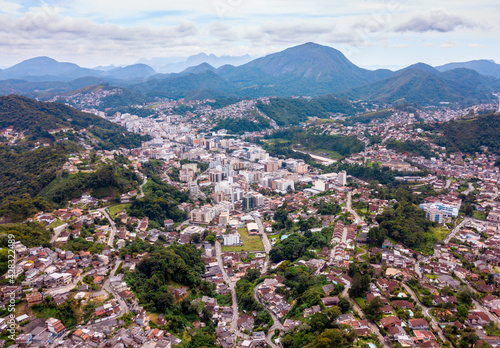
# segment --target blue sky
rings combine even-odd
[[[39,56],[49,56],[60,61],[70,61],[87,67],[112,64],[132,64],[141,58],[164,57],[183,57],[202,52],[220,55],[244,55],[261,56],[306,42],[315,42],[337,48],[356,64],[367,68],[405,66],[418,62],[438,65],[453,61],[465,61],[475,59],[493,59],[500,62],[500,2],[496,0],[422,0],[418,1],[398,0],[353,0],[349,1],[329,0],[197,0],[146,0],[138,1],[116,0],[28,0],[22,1],[0,0],[0,66],[9,66],[28,58]]]

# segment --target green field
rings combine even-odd
[[[450,231],[446,229],[440,227],[436,227],[431,229],[432,232],[440,242],[450,233]]]
[[[485,212],[481,212],[476,210],[474,210],[474,217],[475,219],[484,220],[482,221],[486,220],[486,216]]]
[[[355,298],[355,302],[363,309],[365,306],[365,299],[363,298],[357,297],[359,298]]]
[[[227,252],[252,251],[264,251],[263,243],[260,236],[249,236],[246,228],[239,228],[238,231],[243,242],[243,246],[222,246],[222,251]]]
[[[121,211],[124,210],[126,210],[129,206],[130,208],[131,203],[126,203],[128,204],[121,204],[113,206],[108,208],[108,212],[112,219],[114,219],[116,214]]]
[[[51,228],[55,228],[64,224],[65,222],[58,219],[58,221],[57,219],[56,221],[47,227]]]

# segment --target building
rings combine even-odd
[[[267,172],[274,172],[279,170],[279,163],[275,161],[268,161],[264,163],[264,171]]]
[[[190,212],[190,220],[192,223],[201,224],[209,224],[215,217],[215,211],[213,208],[207,207],[203,207],[201,208],[195,209]]]
[[[227,246],[232,245],[240,245],[241,243],[240,235],[237,233],[233,233],[235,234],[231,234],[225,235],[223,236],[224,242],[223,240],[223,245]]]
[[[247,224],[247,229],[249,234],[259,234],[260,232],[259,228],[257,223],[253,222]]]
[[[222,182],[224,178],[223,176],[223,172],[222,171],[212,170],[214,171],[210,171],[209,177],[211,182],[214,183]]]
[[[285,179],[281,179],[279,180],[273,181],[272,186],[273,189],[284,194],[288,192],[288,190],[294,191],[294,181],[292,180]]]
[[[199,226],[189,226],[182,231],[181,230],[179,242],[183,244],[190,243],[191,239],[194,234],[202,235],[205,229],[203,227]]]
[[[444,216],[443,212],[438,209],[430,209],[426,210],[426,217],[428,220],[436,222],[440,224],[444,223]]]
[[[253,195],[244,195],[242,201],[242,205],[244,210],[252,210],[254,209],[256,205],[255,198]]]
[[[225,211],[227,212],[222,212],[219,216],[219,224],[224,226],[228,224],[229,224],[230,216],[229,212]]]
[[[337,179],[337,183],[341,186],[345,186],[346,184],[347,175],[346,171],[340,171],[338,174]]]
[[[26,298],[28,305],[29,306],[33,306],[31,305],[42,303],[43,299],[43,297],[41,293],[37,291],[34,291],[36,292],[26,294]]]

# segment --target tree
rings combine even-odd
[[[462,336],[459,342],[459,347],[462,348],[467,348],[474,347],[474,346],[479,339],[478,335],[474,332],[473,331],[471,332],[465,332]]]
[[[368,238],[368,243],[370,246],[381,247],[385,239],[386,235],[385,230],[382,230],[377,227],[374,227],[369,230],[367,238]]]
[[[469,310],[469,309],[466,304],[462,304],[457,307],[457,312],[460,318],[466,318],[468,314]]]
[[[360,273],[356,273],[354,276],[353,281],[349,290],[349,295],[354,298],[359,297],[364,297],[368,290],[369,290],[370,276],[367,274],[361,275]]]
[[[469,203],[468,202],[465,206],[465,215],[469,217],[472,217],[474,215],[474,211],[472,205]]]
[[[381,309],[383,306],[383,304],[380,298],[380,297],[377,296],[369,302],[368,306],[365,308],[365,312],[368,318],[374,321],[379,320],[380,320],[382,316],[382,312]]]
[[[345,298],[341,298],[339,301],[338,306],[340,310],[343,314],[347,313],[350,309],[350,302]]]
[[[197,244],[201,241],[200,240],[201,237],[199,233],[196,233],[192,234],[191,238],[191,242],[195,244]]]

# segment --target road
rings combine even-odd
[[[296,150],[292,148],[293,151],[309,155],[312,158],[317,161],[321,162],[326,165],[334,164],[338,161],[327,157],[325,157],[319,156],[309,152],[302,151]]]
[[[269,253],[272,247],[272,246],[265,231],[263,224],[261,220],[258,216],[254,215],[253,216],[259,228],[260,233],[262,237],[263,244],[265,252],[266,252],[266,256],[263,268],[262,269],[262,274],[266,274],[268,269],[269,261]]]
[[[362,248],[358,248],[363,252],[357,253],[356,254],[356,259],[360,262],[365,262],[365,260],[361,258],[361,256],[366,254],[367,252],[367,250]]]
[[[237,324],[239,317],[239,310],[237,301],[236,290],[236,284],[230,280],[229,276],[228,276],[223,264],[222,255],[221,245],[219,241],[216,241],[216,258],[219,266],[222,272],[224,281],[225,281],[230,289],[232,297],[233,318],[231,324],[231,331],[235,333],[239,337],[248,338],[248,336],[239,331]]]
[[[269,262],[269,253],[272,247],[264,228],[263,224],[261,220],[257,215],[253,214],[253,216],[259,228],[262,238],[264,249],[267,255],[262,270],[262,274],[267,273]],[[268,330],[268,334],[266,337],[266,343],[272,347],[277,348],[277,346],[271,339],[276,329],[282,330],[283,328],[281,323],[277,317],[270,311],[268,311],[273,319],[274,323],[272,327]],[[254,289],[254,297],[258,302],[262,303],[258,297],[257,290],[256,286]],[[266,306],[263,304],[264,308]]]
[[[76,277],[71,284],[66,285],[64,286],[51,289],[46,290],[51,296],[68,292],[75,288],[77,286],[78,282],[82,281],[85,276],[93,273],[94,269],[88,271],[81,274],[80,277]]]
[[[476,308],[477,309],[487,314],[490,319],[490,321],[492,321],[498,326],[500,326],[500,320],[495,316],[491,314],[491,312],[479,304],[479,302],[475,300],[473,300],[473,302]],[[473,291],[477,294],[480,294],[472,288],[470,289]]]
[[[111,231],[109,236],[107,244],[112,248],[114,247],[114,239],[116,232],[117,231],[115,222],[112,219],[108,213],[107,209],[109,208],[107,206],[106,208],[102,208],[98,209],[107,219],[111,227]]]
[[[143,178],[143,182],[139,187],[139,194],[137,195],[137,199],[143,198],[144,197],[144,193],[143,188],[144,186],[147,182],[147,178],[145,175]]]
[[[68,223],[65,223],[55,228],[53,228],[54,232],[54,236],[52,238],[50,242],[53,243],[54,243],[59,236],[62,231],[68,226]]]
[[[444,189],[448,189],[450,187],[451,183],[451,179],[447,179],[445,185]]]
[[[472,183],[468,183],[469,188],[465,191],[462,193],[467,196],[470,193],[474,190],[473,184]]]
[[[463,221],[458,225],[444,238],[443,243],[443,244],[447,244],[465,224],[466,224],[473,218],[467,217],[465,217]]]
[[[439,324],[435,318],[430,312],[430,308],[426,306],[422,303],[420,301],[413,290],[403,282],[401,283],[406,290],[411,296],[415,302],[416,303],[422,308],[422,311],[425,317],[427,317],[431,318],[431,324],[435,332],[436,331],[437,331],[439,336],[443,342],[448,341],[443,333],[442,329],[439,325]]]
[[[346,286],[343,291],[342,293],[342,297],[348,299],[351,305],[351,308],[358,314],[360,318],[365,318],[365,315],[363,311],[356,302],[352,299],[350,297],[348,293],[350,286]],[[372,332],[376,334],[381,344],[385,347],[390,347],[386,342],[384,338],[381,334],[379,329],[377,325],[375,325],[372,321],[367,319],[369,327]]]
[[[360,224],[363,220],[362,219],[357,212],[353,209],[352,208],[352,203],[351,192],[348,192],[346,207],[348,211],[349,212],[354,216],[356,224]]]
[[[262,304],[264,306],[271,316],[274,322],[274,323],[271,327],[268,332],[268,334],[266,337],[266,343],[270,345],[273,348],[278,348],[278,346],[274,343],[273,343],[271,339],[274,334],[275,330],[283,330],[283,327],[277,316],[271,311],[269,311],[266,307],[266,306],[261,300],[258,295],[258,286],[254,286],[254,296],[255,300]]]
[[[110,275],[103,285],[104,290],[108,291],[107,292],[112,294],[119,304],[120,308],[120,312],[116,315],[116,317],[120,317],[125,314],[129,313],[129,309],[126,303],[119,294],[115,292],[115,291],[110,285],[110,280],[115,274],[121,262],[120,260],[119,260],[115,262],[115,265],[113,269],[110,273]]]

